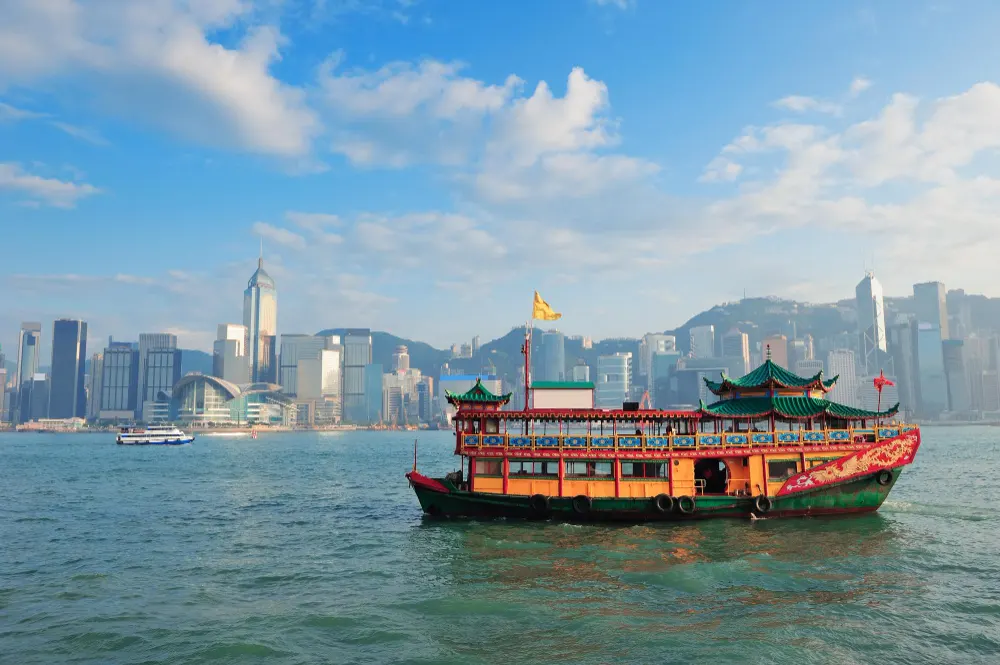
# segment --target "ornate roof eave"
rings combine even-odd
[[[804,397],[779,397],[757,397],[727,400],[721,400],[710,405],[701,404],[699,410],[703,417],[718,420],[750,420],[773,416],[785,420],[807,420],[826,415],[839,420],[864,420],[894,417],[898,412],[899,405],[880,412],[869,411],[835,403],[822,398]]]
[[[721,373],[721,382],[715,382],[704,377],[705,385],[712,393],[720,397],[735,390],[745,390],[771,388],[780,388],[790,390],[818,390],[825,393],[832,390],[840,376],[838,375],[829,380],[823,380],[824,371],[820,370],[817,374],[802,382],[783,381],[779,377],[785,374],[795,377],[793,373],[785,370],[768,359],[759,367],[739,379],[733,380],[725,372]],[[761,374],[761,381],[754,383],[742,383],[746,379],[756,374]]]
[[[475,385],[464,393],[454,393],[446,389],[445,393],[448,403],[456,406],[460,404],[484,404],[501,405],[506,404],[511,400],[512,393],[501,394],[499,395],[494,394],[482,385],[481,379],[477,377]]]

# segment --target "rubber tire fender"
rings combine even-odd
[[[572,508],[574,513],[579,516],[587,516],[590,514],[592,507],[592,501],[591,497],[584,495],[576,495],[571,502]]]
[[[534,513],[540,516],[547,516],[550,511],[550,498],[541,494],[534,494],[529,499],[529,506]]]
[[[758,495],[754,500],[754,508],[757,513],[761,514],[765,514],[773,508],[773,502],[769,497],[762,495]]]
[[[652,501],[654,509],[657,513],[663,514],[667,514],[673,511],[676,503],[673,497],[665,493],[661,493],[653,498]]]
[[[884,469],[875,474],[875,479],[878,484],[884,486],[888,485],[892,482],[893,476],[892,472],[888,469]]]
[[[696,508],[696,503],[694,498],[690,496],[681,496],[676,501],[676,506],[680,513],[688,515],[693,514]]]

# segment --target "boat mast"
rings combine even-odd
[[[526,323],[525,336],[525,341],[522,347],[522,352],[524,355],[525,368],[524,377],[524,410],[527,411],[529,407],[530,381],[530,362],[531,340],[531,319]]]

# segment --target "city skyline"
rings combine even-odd
[[[187,2],[129,3],[117,13],[100,0],[70,3],[91,12],[43,14],[38,2],[10,1],[0,41],[0,206],[5,222],[5,255],[0,280],[16,309],[0,311],[0,340],[7,348],[21,319],[48,321],[65,316],[92,322],[91,336],[132,338],[145,331],[171,331],[184,348],[210,349],[218,321],[240,321],[239,304],[230,300],[263,237],[270,274],[282,285],[282,329],[307,333],[336,324],[400,332],[437,346],[514,326],[526,316],[522,295],[538,288],[565,310],[564,327],[600,338],[675,328],[690,314],[746,293],[828,303],[873,263],[889,295],[932,278],[992,296],[997,272],[988,248],[996,213],[997,173],[990,159],[1000,95],[991,55],[1000,50],[989,28],[1000,7],[976,1],[977,11],[953,12],[930,3],[907,9],[848,2],[751,10],[734,2],[725,9],[636,1],[507,4],[474,8],[436,2],[364,1],[323,8],[323,2],[222,2],[205,9]],[[745,271],[738,281],[717,266],[747,265],[748,257],[767,257],[767,270]],[[614,307],[623,292],[649,304],[639,312]],[[165,112],[171,99],[187,99],[182,112]],[[489,303],[454,321],[453,310]],[[824,268],[814,273],[799,258],[807,255]]]

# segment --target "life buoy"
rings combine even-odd
[[[693,514],[696,507],[696,503],[694,498],[689,496],[682,496],[677,499],[676,504],[679,511],[683,514]]]
[[[892,482],[893,476],[892,472],[887,469],[883,469],[876,474],[876,482],[881,485],[885,486]]]
[[[541,494],[535,494],[530,497],[529,502],[529,506],[535,514],[542,516],[546,516],[549,514],[550,506],[550,502],[549,497]]]
[[[763,495],[758,495],[754,501],[754,508],[757,513],[762,514],[769,512],[773,506],[772,500],[768,497]]]
[[[572,506],[574,513],[580,516],[586,516],[590,514],[592,506],[592,500],[589,496],[583,495],[577,495],[572,500]]]
[[[675,504],[673,497],[667,494],[659,494],[653,498],[653,504],[655,511],[661,514],[666,514],[673,511]]]

